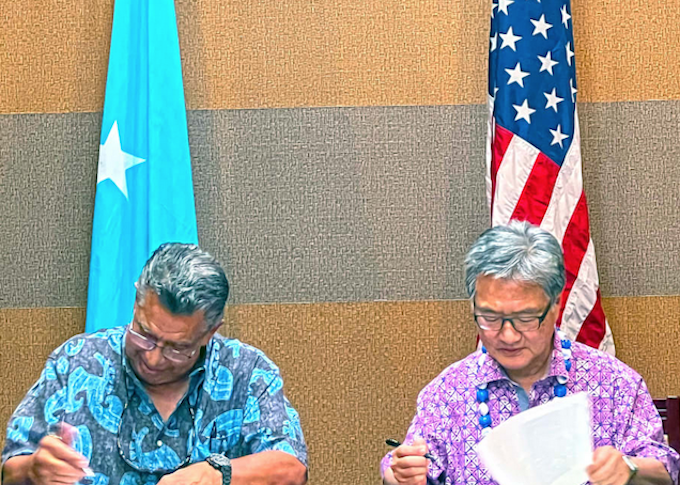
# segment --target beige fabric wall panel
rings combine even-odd
[[[254,1],[177,0],[176,4],[185,78],[187,104],[190,109],[255,108],[272,107],[483,104],[486,100],[486,76],[490,2],[443,2],[438,0],[393,2],[358,2],[351,0],[333,2],[260,0]],[[96,111],[102,110],[113,7],[113,0],[100,2],[35,0],[15,9],[5,9],[0,17],[0,113]],[[670,0],[631,0],[622,9],[618,0],[577,0],[573,4],[581,102],[659,99],[680,99],[680,54],[675,44],[680,35],[680,3]]]
[[[333,483],[352,485],[378,482],[377,463],[386,450],[384,439],[388,437],[402,438],[414,412],[417,393],[447,366],[473,350],[475,333],[468,300],[456,301],[343,303],[283,305],[240,305],[228,307],[226,333],[261,348],[280,366],[289,398],[299,411],[310,449],[311,485]],[[680,338],[680,297],[656,297],[652,298],[605,298],[604,303],[622,360],[634,366],[646,379],[654,396],[680,393],[677,370],[680,365],[677,343]],[[81,308],[38,309],[0,309],[0,381],[3,385],[0,395],[0,423],[6,423],[13,409],[37,377],[49,352],[67,338],[84,329],[85,311]]]
[[[490,5],[485,2],[442,2],[438,0],[389,2],[358,2],[354,0],[341,0],[336,2],[310,1],[279,2],[275,0],[250,2],[230,2],[219,8],[213,3],[205,1],[197,8],[200,26],[190,37],[202,44],[185,52],[187,74],[194,69],[191,54],[205,75],[203,88],[192,92],[194,107],[217,108],[240,108],[318,106],[423,105],[482,103],[486,100],[484,81]],[[197,23],[185,16],[181,24],[189,29]],[[186,45],[192,41],[185,37]]]
[[[654,396],[673,395],[680,395],[680,354],[677,349],[680,338],[680,296],[663,297],[603,298],[603,306],[615,339],[617,357],[635,369],[644,377],[651,392]]]
[[[680,51],[677,47],[680,36],[680,3],[676,0],[630,0],[623,2],[616,0],[572,0],[579,95],[578,101],[630,101],[660,99],[680,99]]]
[[[0,18],[0,113],[11,113],[91,111],[101,110],[103,106],[114,0],[98,0],[93,2],[85,0],[62,1],[54,0],[32,0],[23,2],[3,2]]]

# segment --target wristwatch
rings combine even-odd
[[[221,472],[222,476],[222,485],[231,485],[231,480],[232,468],[230,459],[224,455],[220,454],[213,453],[208,456],[205,461],[217,470]]]
[[[631,482],[638,472],[639,468],[631,459],[631,458],[625,455],[621,455],[624,462],[628,467],[630,471],[629,474],[628,480],[626,481],[626,485],[630,483]]]

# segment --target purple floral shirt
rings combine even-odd
[[[417,403],[417,410],[404,442],[410,444],[418,437],[423,437],[436,460],[430,463],[427,483],[456,484],[495,484],[488,471],[481,465],[475,450],[476,445],[482,438],[476,392],[478,384],[487,383],[489,394],[489,413],[494,427],[520,412],[518,397],[514,387],[497,362],[487,354],[480,360],[481,351],[476,351],[464,359],[451,365],[421,391]],[[675,484],[678,480],[679,457],[675,450],[663,444],[662,423],[645,383],[639,374],[612,356],[578,343],[572,343],[571,371],[566,370],[560,339],[555,332],[552,360],[547,376],[534,384],[529,395],[529,407],[539,406],[553,399],[553,388],[559,375],[569,378],[566,384],[568,394],[588,391],[592,401],[592,428],[595,447],[610,445],[627,455],[654,458],[663,463]],[[382,459],[381,469],[382,475],[391,463],[392,452]]]

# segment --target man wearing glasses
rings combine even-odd
[[[494,484],[493,479],[479,461],[474,447],[493,427],[526,409],[580,391],[589,392],[593,407],[593,438],[595,449],[588,473],[591,483],[598,485],[670,484],[678,481],[678,454],[663,443],[662,423],[642,378],[634,371],[613,357],[568,339],[555,328],[565,281],[565,272],[562,251],[556,239],[545,231],[528,223],[517,221],[485,231],[472,246],[466,257],[466,284],[480,340],[483,348],[449,367],[423,389],[418,398],[417,411],[403,444],[383,459],[381,469],[385,484],[416,485],[435,484]],[[427,451],[433,457],[431,461],[423,456]]]
[[[305,484],[307,473],[307,451],[297,413],[284,395],[278,367],[259,350],[215,333],[222,323],[229,287],[224,271],[213,257],[191,244],[166,244],[157,249],[145,266],[139,278],[133,319],[128,325],[70,339],[51,354],[41,376],[11,416],[4,450],[2,483],[37,485],[87,483],[98,485],[176,485]]]

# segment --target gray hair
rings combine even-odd
[[[136,303],[141,306],[149,290],[154,292],[165,309],[175,315],[190,315],[200,310],[204,312],[204,321],[210,331],[221,323],[229,290],[229,285],[224,271],[215,258],[194,244],[166,243],[157,248],[145,265],[136,284]]]
[[[481,275],[487,275],[499,278],[534,283],[538,284],[553,303],[558,299],[566,282],[563,252],[556,238],[547,231],[525,221],[511,221],[508,225],[489,228],[477,239],[468,252],[465,259],[466,285],[469,298],[475,295],[477,278]]]

